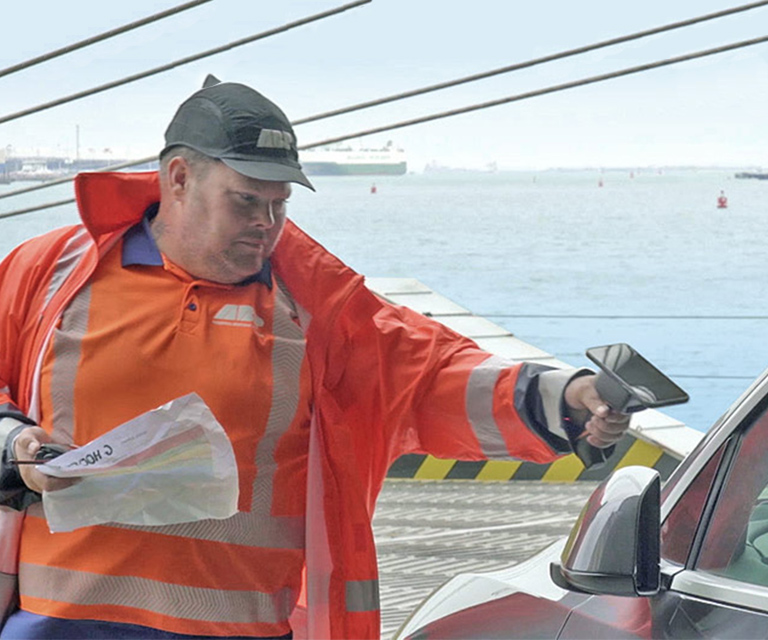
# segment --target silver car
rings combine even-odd
[[[662,485],[657,471],[643,467],[628,467],[614,472],[592,494],[567,539],[561,540],[525,562],[506,570],[457,576],[438,589],[412,615],[397,634],[397,639],[468,638],[768,638],[768,370],[741,396]]]

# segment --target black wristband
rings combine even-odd
[[[22,430],[31,425],[25,424],[21,424],[9,432],[2,453],[0,460],[0,491],[5,491],[26,487],[20,475],[18,465],[14,464],[15,458],[15,454],[13,446],[16,438]]]
[[[23,429],[31,425],[24,422],[11,430],[8,435],[0,457],[0,504],[19,510],[23,510],[30,505],[41,500],[41,495],[28,488],[21,477],[18,465],[14,464],[15,457],[13,447],[15,439]]]

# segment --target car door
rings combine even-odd
[[[764,399],[742,421],[718,448],[687,488],[663,523],[661,541],[662,572],[666,586],[658,596],[650,599],[653,638],[768,638],[768,405]]]

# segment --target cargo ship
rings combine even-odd
[[[402,149],[395,148],[390,141],[385,147],[377,149],[367,148],[353,148],[348,146],[336,147],[324,147],[302,150],[300,154],[300,162],[306,174],[320,176],[364,175],[370,176],[381,175],[404,175],[407,171],[407,163],[405,153]]]
[[[768,180],[768,173],[764,172],[740,172],[735,174],[735,178],[742,179],[755,179]]]

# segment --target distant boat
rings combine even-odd
[[[11,181],[46,181],[56,179],[68,175],[68,171],[61,169],[54,170],[49,168],[46,159],[41,158],[39,159],[26,159],[20,169],[16,171],[12,171],[7,174]]]
[[[424,173],[451,174],[455,173],[458,174],[472,173],[470,174],[481,173],[498,173],[498,164],[494,161],[486,164],[481,168],[454,167],[442,165],[433,160],[424,166]]]
[[[402,149],[395,148],[390,141],[385,147],[380,149],[343,147],[323,147],[300,151],[300,162],[305,173],[309,175],[328,176],[359,175],[404,175],[407,171],[407,163],[405,153]]]
[[[739,178],[744,179],[749,178],[765,180],[768,179],[768,173],[756,172],[740,172],[735,174],[735,178]]]
[[[82,171],[99,171],[112,165],[130,162],[132,160],[108,157],[92,158],[80,158],[74,159],[62,156],[16,156],[5,158],[5,163],[0,163],[0,183],[6,183],[16,181],[45,181],[72,176]],[[157,161],[154,160],[141,165],[135,165],[134,170],[138,171],[157,170]]]

